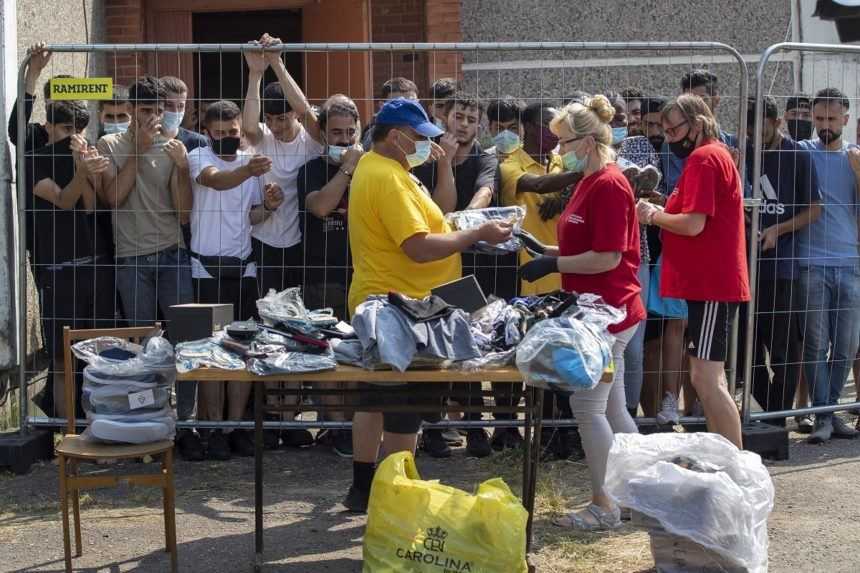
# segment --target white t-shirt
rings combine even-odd
[[[253,155],[247,151],[239,150],[235,161],[229,162],[215,155],[210,147],[199,147],[189,153],[189,167],[192,180],[193,204],[191,215],[191,252],[206,256],[226,256],[247,259],[252,253],[250,214],[251,207],[262,203],[262,181],[257,177],[248,178],[239,186],[229,190],[219,191],[199,184],[196,180],[203,170],[211,166],[220,171],[232,171],[246,164]],[[212,278],[200,262],[192,257],[192,278]],[[256,265],[252,262],[246,266],[244,276],[256,277]]]
[[[256,153],[269,157],[272,161],[272,170],[262,177],[264,183],[277,183],[284,193],[284,200],[280,207],[265,221],[253,227],[252,236],[270,246],[278,248],[289,248],[301,242],[301,233],[299,223],[299,213],[297,193],[297,177],[299,169],[307,162],[319,156],[325,150],[321,144],[312,139],[304,127],[300,125],[300,131],[292,142],[281,142],[276,138],[265,124],[260,124],[262,139],[256,146]]]

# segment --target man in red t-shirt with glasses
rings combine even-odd
[[[687,159],[676,188],[672,192],[664,209],[640,199],[637,208],[640,222],[662,228],[663,262],[661,281],[661,296],[687,300],[689,316],[688,326],[691,381],[703,405],[709,429],[724,436],[740,448],[742,444],[741,424],[737,407],[727,388],[725,365],[732,322],[738,311],[739,303],[750,300],[746,254],[741,179],[731,154],[719,138],[719,129],[712,113],[701,98],[692,94],[683,94],[662,109],[662,121],[667,142],[674,155]]]

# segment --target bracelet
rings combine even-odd
[[[349,178],[353,177],[353,173],[349,172],[345,169],[342,167],[338,170]]]

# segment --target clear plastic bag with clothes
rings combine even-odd
[[[266,322],[271,325],[292,320],[309,321],[310,317],[309,311],[305,306],[301,293],[301,287],[292,287],[279,292],[272,289],[261,299],[257,300],[257,307],[260,317]]]
[[[184,373],[203,368],[217,368],[227,370],[245,370],[245,361],[236,354],[225,349],[218,343],[216,338],[208,338],[200,340],[180,343],[176,345],[176,355],[175,368],[177,372]]]
[[[109,443],[141,444],[174,439],[175,435],[176,414],[174,409],[170,407],[166,407],[159,409],[149,409],[133,414],[87,414],[89,425],[81,435],[86,440]]]
[[[740,450],[720,435],[709,433],[661,433],[644,436],[637,434],[616,434],[608,457],[605,487],[607,493],[621,506],[630,508],[655,520],[670,533],[692,541],[719,554],[742,571],[767,572],[768,544],[767,521],[774,504],[774,488],[770,475],[757,454]]]
[[[591,294],[583,294],[578,297],[576,305],[561,317],[545,319],[531,327],[517,348],[516,363],[527,385],[570,392],[592,389],[598,384],[611,363],[614,338],[607,330],[608,326],[622,321],[626,315],[625,311],[608,305],[598,296]]]
[[[132,343],[127,340],[114,337],[99,337],[78,342],[71,347],[76,357],[88,363],[94,373],[110,377],[136,377],[155,373],[162,374],[172,382],[175,378],[174,357],[174,349],[170,342],[161,336],[153,336],[146,341],[144,346]],[[130,356],[124,359],[114,358],[117,352],[127,352]]]
[[[81,397],[82,408],[86,414],[98,414],[111,415],[126,414],[133,410],[136,415],[143,411],[160,410],[169,406],[172,393],[172,384],[161,375],[155,373],[134,377],[116,377],[102,376],[89,365],[84,370],[84,380]]]
[[[522,226],[526,213],[524,207],[513,206],[511,207],[492,207],[452,212],[446,215],[446,219],[454,230],[464,230],[476,228],[490,221],[503,221],[512,223],[514,227],[514,232],[518,231]],[[471,246],[467,252],[495,255],[504,255],[518,252],[522,247],[521,241],[513,236],[509,241],[495,245],[480,241]]]
[[[262,376],[277,374],[306,373],[333,370],[338,366],[333,353],[330,348],[326,353],[318,354],[313,354],[298,352],[282,352],[272,353],[263,358],[253,358],[249,359],[247,368],[249,372]]]

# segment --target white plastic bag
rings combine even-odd
[[[519,231],[523,223],[526,213],[524,208],[517,206],[509,207],[492,207],[459,211],[448,213],[445,217],[454,230],[466,230],[476,228],[490,221],[503,221],[512,223],[514,227],[514,232]],[[468,252],[493,255],[503,255],[518,252],[522,247],[521,241],[515,236],[505,242],[494,246],[481,240],[470,247]]]
[[[720,435],[708,433],[660,433],[651,435],[617,434],[608,457],[605,490],[619,505],[630,508],[656,520],[670,533],[686,538],[714,551],[737,566],[753,572],[767,571],[768,540],[767,519],[773,507],[774,489],[770,475],[757,454],[740,450]]]

